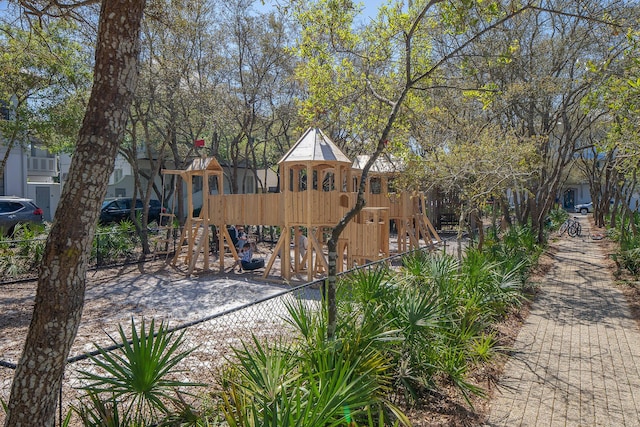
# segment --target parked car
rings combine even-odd
[[[593,202],[588,202],[590,203],[583,204],[579,204],[575,206],[575,212],[578,213],[585,215],[593,211]]]
[[[122,222],[131,218],[130,216],[133,202],[133,198],[117,198],[115,199],[106,199],[103,203],[101,209],[99,221],[103,225]],[[151,198],[149,204],[148,223],[153,221],[160,222],[160,214],[166,211],[159,201]],[[143,203],[141,200],[137,199],[135,203],[135,215],[142,214],[143,208]]]
[[[21,224],[42,224],[44,212],[30,199],[11,196],[0,196],[0,232],[2,235],[9,236],[13,234],[16,225]]]

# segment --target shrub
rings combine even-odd
[[[6,237],[0,236],[0,271],[6,276],[11,277],[15,277],[32,272],[40,265],[44,252],[49,225],[33,224],[17,224],[14,233],[11,237]]]
[[[621,234],[619,242],[620,247],[619,248],[615,255],[615,260],[619,263],[621,267],[626,269],[634,275],[636,276],[640,275],[640,236],[634,236],[627,234]]]
[[[548,225],[551,230],[557,230],[569,217],[569,213],[563,209],[557,208],[550,211],[548,217]]]
[[[98,226],[92,246],[91,259],[95,261],[98,265],[101,265],[131,256],[134,252],[138,239],[135,230],[134,224],[130,221],[124,221],[117,224],[109,226]]]
[[[327,340],[327,314],[320,303],[299,301],[289,303],[287,321],[295,331],[290,341],[261,342],[256,337],[236,350],[222,378],[221,409],[229,426],[277,425],[282,426],[341,426],[353,422],[357,425],[402,425],[410,423],[396,405],[398,401],[416,404],[420,398],[444,385],[454,384],[469,403],[472,394],[483,395],[484,391],[468,379],[469,374],[478,364],[485,363],[501,351],[491,325],[522,300],[522,278],[529,263],[527,249],[539,251],[528,230],[522,229],[508,235],[506,240],[492,242],[496,247],[488,252],[469,250],[463,262],[446,255],[431,255],[418,251],[405,257],[400,271],[392,271],[383,265],[361,269],[340,278],[337,288],[337,325],[333,340]],[[518,255],[518,260],[505,259]]]
[[[203,385],[171,379],[174,374],[178,372],[177,365],[194,350],[179,350],[183,343],[184,331],[176,337],[162,322],[156,330],[153,319],[147,329],[143,319],[138,332],[132,318],[131,327],[131,340],[128,339],[122,325],[118,329],[121,345],[114,339],[110,337],[113,343],[118,346],[114,351],[108,351],[96,344],[99,356],[91,356],[95,368],[90,371],[80,371],[80,378],[88,383],[80,388],[87,391],[91,405],[80,406],[77,411],[84,420],[101,420],[105,417],[109,420],[116,416],[123,420],[132,420],[122,425],[146,425],[157,422],[171,413],[169,402],[178,406],[183,402],[174,394],[178,388],[190,388]]]
[[[375,325],[366,317],[341,318],[334,340],[326,340],[326,315],[300,303],[289,303],[290,323],[300,331],[300,339],[287,343],[280,341],[270,344],[261,343],[254,336],[251,345],[243,344],[242,348],[234,350],[237,361],[226,371],[223,383],[223,410],[228,424],[232,426],[274,425],[281,426],[343,426],[351,420],[365,420],[374,413],[378,416],[386,411],[371,410],[384,406],[407,425],[409,421],[394,407],[384,401],[390,381],[388,360],[379,347],[379,340],[387,336],[385,325]]]

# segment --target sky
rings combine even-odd
[[[356,0],[364,5],[363,17],[367,17],[372,18],[376,16],[378,7],[386,2],[383,0]],[[7,2],[6,0],[0,0],[0,15],[6,12]],[[265,2],[265,6],[269,5],[270,1],[266,0]]]
[[[377,11],[380,5],[381,5],[387,2],[380,0],[367,0],[365,1],[361,1],[362,4],[363,2],[364,7],[363,16],[373,18],[377,15]]]

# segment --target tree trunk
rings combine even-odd
[[[474,209],[473,214],[475,219],[476,225],[478,232],[478,244],[477,248],[479,252],[482,252],[485,238],[484,233],[484,228],[481,216],[478,209]]]
[[[96,226],[100,205],[106,191],[109,176],[113,169],[116,150],[123,137],[133,92],[136,84],[139,31],[145,0],[104,0],[101,7],[93,88],[72,161],[69,174],[46,246],[40,271],[34,310],[24,349],[14,376],[5,426],[53,426],[55,416],[55,407],[67,358],[78,329],[84,301],[87,261]]]
[[[16,132],[14,130],[14,134],[10,137],[8,142],[4,141],[5,148],[5,152],[3,157],[1,161],[0,162],[0,176],[4,176],[5,174],[6,165],[12,149],[14,145],[16,136],[15,137]]]
[[[458,225],[458,231],[456,236],[457,248],[457,257],[459,261],[462,261],[463,251],[462,245],[463,231],[465,228],[465,211],[464,204],[461,204],[460,209],[460,214],[458,220],[459,220]],[[472,236],[469,235],[470,241]]]

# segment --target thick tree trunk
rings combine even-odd
[[[70,169],[69,174],[46,246],[39,277],[34,311],[23,352],[15,373],[5,426],[53,426],[55,416],[55,406],[67,358],[78,329],[84,300],[87,260],[95,230],[100,204],[105,194],[109,176],[113,169],[116,150],[123,137],[130,105],[136,82],[139,32],[145,0],[104,0],[101,7],[93,88]]]

